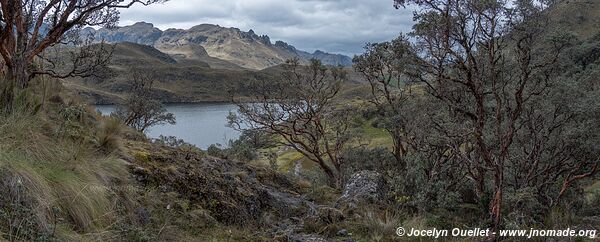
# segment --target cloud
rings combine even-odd
[[[252,29],[259,35],[265,34],[270,36],[272,40],[283,40],[305,51],[323,50],[329,52],[340,53],[351,55],[360,53],[365,43],[370,42],[379,42],[393,39],[401,32],[409,32],[412,25],[412,13],[410,9],[399,10],[393,9],[393,0],[218,0],[171,0],[165,3],[148,6],[137,5],[129,9],[121,10],[121,16],[120,25],[127,25],[142,21],[149,22],[162,29],[173,28],[181,28],[186,29],[199,24],[206,23],[217,24],[227,27],[235,27],[245,31]]]

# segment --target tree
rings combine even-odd
[[[283,66],[284,70],[281,81],[253,83],[248,88],[254,97],[255,102],[251,103],[243,102],[243,100],[234,100],[239,109],[238,113],[232,113],[229,118],[232,126],[237,129],[244,130],[259,130],[279,137],[288,145],[318,165],[327,176],[332,187],[340,187],[340,173],[343,162],[340,158],[341,152],[350,138],[348,131],[348,111],[339,110],[333,100],[341,89],[341,83],[345,78],[345,72],[340,68],[327,68],[319,60],[312,60],[309,66],[300,66],[298,59],[288,60]]]
[[[6,69],[7,80],[15,82],[17,86],[23,88],[27,86],[30,79],[37,74],[51,74],[33,65],[34,60],[50,47],[63,43],[71,42],[78,38],[77,30],[86,26],[99,26],[112,27],[117,23],[119,14],[118,9],[128,8],[137,2],[146,5],[162,1],[162,0],[52,0],[45,1],[38,0],[0,0],[0,53]]]
[[[363,75],[370,84],[372,97],[370,101],[377,107],[379,115],[385,123],[384,127],[392,137],[394,148],[393,153],[398,163],[403,167],[406,165],[403,159],[407,152],[408,146],[410,141],[408,128],[410,119],[413,115],[407,108],[407,104],[408,100],[412,94],[409,85],[406,85],[410,77],[407,72],[416,70],[415,64],[417,56],[410,43],[406,37],[402,35],[393,41],[373,44],[367,44],[365,48],[365,53],[354,57],[354,69]]]
[[[552,199],[546,199],[551,206],[573,182],[593,175],[597,170],[599,160],[593,149],[578,149],[566,128],[577,126],[572,122],[574,117],[586,119],[586,117],[578,114],[564,102],[551,103],[546,100],[556,94],[554,78],[562,72],[558,61],[569,43],[569,36],[560,33],[552,34],[547,32],[547,18],[545,10],[551,3],[546,1],[527,1],[414,0],[395,0],[396,7],[411,3],[421,7],[415,14],[416,23],[411,34],[415,39],[417,52],[421,54],[418,61],[419,71],[415,77],[425,84],[429,93],[446,104],[453,124],[439,127],[445,132],[450,143],[448,152],[455,154],[481,200],[489,200],[489,211],[491,224],[494,230],[499,229],[502,219],[502,202],[507,188],[513,190],[528,187],[538,188],[540,198],[549,194],[557,195]],[[556,181],[562,181],[558,193],[550,192]],[[560,142],[564,138],[571,142]]]
[[[404,195],[411,198],[407,203],[420,205],[416,209],[420,211],[425,211],[429,208],[441,205],[435,203],[443,194],[447,195],[456,194],[464,181],[464,173],[461,169],[454,154],[447,148],[461,142],[460,140],[449,142],[444,131],[439,127],[447,127],[448,119],[445,112],[444,103],[426,94],[424,85],[415,78],[420,70],[419,63],[420,59],[414,47],[407,36],[401,35],[394,40],[387,42],[367,44],[364,53],[354,58],[354,69],[363,75],[368,82],[371,89],[371,97],[369,102],[375,105],[379,126],[383,127],[391,136],[393,143],[393,153],[396,163],[390,163],[379,157],[371,164],[361,164],[366,167],[375,167],[384,174],[388,174],[389,180],[395,181],[402,180],[394,184],[396,195]],[[422,206],[423,201],[428,199],[432,206]],[[373,159],[372,155],[363,155],[362,159]],[[373,150],[376,154],[382,151]]]
[[[46,75],[59,78],[78,76],[92,76],[97,75],[99,69],[107,64],[112,53],[112,48],[107,48],[103,45],[90,46],[91,41],[87,38],[79,36],[79,29],[86,26],[97,26],[112,27],[118,22],[119,8],[127,8],[137,3],[146,5],[162,1],[163,0],[93,0],[89,1],[77,0],[52,0],[48,1],[36,0],[1,0],[0,5],[0,65],[4,77],[0,83],[1,103],[6,110],[11,110],[16,89],[25,89],[33,77],[37,75]],[[46,53],[50,48],[55,53]]]
[[[176,122],[175,116],[171,113],[168,113],[164,105],[152,97],[152,88],[154,80],[151,72],[139,70],[134,70],[131,75],[131,93],[127,98],[124,103],[120,104],[112,115],[123,121],[123,123],[141,132],[152,126],[164,124],[175,124]]]

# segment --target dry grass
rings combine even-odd
[[[4,200],[0,200],[0,214],[8,218],[6,223],[0,223],[0,236],[10,240],[43,240],[54,237],[70,236],[67,234],[90,233],[104,230],[112,225],[116,218],[116,188],[124,183],[128,172],[123,162],[116,158],[98,154],[94,143],[86,143],[87,138],[83,137],[78,138],[66,137],[55,131],[59,129],[62,123],[52,121],[48,116],[19,111],[10,114],[0,115],[0,168],[1,176],[0,191]],[[119,147],[119,125],[109,120],[103,122],[98,133],[100,146],[113,151]],[[88,120],[77,125],[85,134],[96,127],[85,127],[95,122]]]
[[[96,139],[98,147],[102,150],[109,153],[118,151],[122,150],[122,142],[121,138],[122,132],[123,127],[121,123],[118,119],[111,117],[107,117],[102,120],[98,131],[96,135]]]

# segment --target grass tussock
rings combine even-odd
[[[118,119],[111,117],[102,120],[100,127],[96,136],[97,146],[102,150],[109,153],[122,150],[122,142],[121,138],[122,132],[123,127],[121,123]]]
[[[11,112],[0,114],[0,195],[0,238],[11,240],[42,240],[103,231],[112,226],[117,218],[117,198],[121,195],[118,188],[125,185],[128,172],[124,163],[119,159],[110,155],[102,155],[98,149],[110,152],[120,149],[120,124],[111,119],[98,121],[86,110],[81,110],[82,115],[78,115],[78,105],[60,103],[50,107],[47,112],[32,112],[27,109],[15,109]],[[52,116],[70,115],[71,119],[57,119]],[[92,142],[95,138],[98,142]]]

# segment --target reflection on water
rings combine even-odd
[[[212,144],[218,143],[226,145],[229,140],[234,140],[239,137],[240,132],[226,126],[227,122],[227,117],[230,111],[234,111],[238,108],[233,104],[213,103],[199,103],[195,104],[166,104],[167,110],[175,115],[177,123],[174,126],[169,124],[151,127],[146,131],[147,135],[153,138],[157,138],[161,135],[166,136],[175,136],[200,148],[205,149]],[[102,114],[107,115],[114,111],[115,105],[97,105],[96,107]]]

